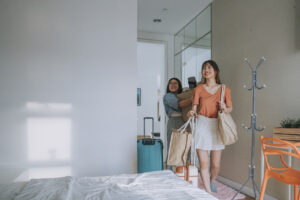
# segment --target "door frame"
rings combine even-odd
[[[165,56],[164,68],[163,72],[164,72],[163,76],[160,76],[164,79],[162,80],[161,81],[161,99],[160,97],[161,102],[160,105],[163,105],[163,96],[164,96],[166,91],[165,91],[167,79],[168,77],[168,43],[167,41],[152,39],[148,39],[138,37],[137,42],[141,42],[159,44],[163,44],[164,46],[164,58]],[[160,106],[160,119],[159,124],[160,122],[160,128],[161,138],[163,142],[164,145],[162,146],[166,147],[167,136],[166,132],[167,130],[167,123],[165,111],[163,107],[164,106]],[[165,147],[163,150],[164,159],[165,158],[167,151]]]

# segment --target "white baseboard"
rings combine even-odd
[[[231,187],[232,188],[236,189],[234,190],[239,190],[241,188],[242,184],[238,183],[226,178],[219,176],[218,175],[217,180],[220,182]],[[241,192],[242,192],[242,193],[254,198],[254,196],[253,189],[247,186],[245,186]],[[264,196],[264,200],[279,200],[269,195],[265,194]]]

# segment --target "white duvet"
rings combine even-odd
[[[159,200],[163,199],[180,200],[191,200],[195,199],[200,200],[216,200],[216,198],[202,190],[194,187],[185,181],[179,178],[170,171],[159,171],[140,174],[129,174],[114,176],[92,177],[84,177],[80,178],[72,177],[67,177],[47,179],[35,179],[22,183],[16,183],[4,186],[0,186],[0,199],[3,200],[60,200],[129,200]]]

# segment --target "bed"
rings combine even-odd
[[[151,172],[140,174],[126,174],[114,176],[90,177],[73,177],[69,176],[59,178],[33,179],[27,182],[20,182],[0,186],[0,199],[3,200],[45,200],[43,199],[52,200],[115,200],[158,200],[162,199],[181,200],[191,200],[195,199],[200,200],[216,200],[216,198],[201,189],[195,187],[183,180],[179,178],[172,172],[168,170]]]

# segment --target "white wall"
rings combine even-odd
[[[19,1],[1,0],[0,5],[0,131],[0,167],[19,168],[60,166],[67,167],[72,175],[104,175],[135,172],[136,168],[136,88],[137,78],[136,55],[137,21],[137,0],[130,0],[125,2],[116,0],[97,1],[61,0],[42,1],[36,0]],[[36,152],[40,148],[44,148],[44,160],[30,160],[30,148],[35,148]],[[40,140],[36,137],[29,137],[36,134],[45,135]],[[47,120],[41,123],[38,119]],[[63,144],[55,144],[62,140]],[[48,153],[45,149],[48,144]],[[33,147],[28,145],[37,144]],[[13,174],[11,179],[15,178]]]
[[[300,77],[299,79],[300,70],[299,66],[300,60],[299,30],[300,12],[299,1],[289,0],[246,0],[242,1],[236,0],[214,0],[212,10],[212,58],[216,60],[220,67],[221,73],[221,78],[231,89],[233,104],[233,116],[238,126],[239,140],[236,144],[227,147],[223,155],[220,175],[242,184],[245,182],[248,176],[248,166],[250,162],[250,156],[251,134],[243,129],[240,124],[244,123],[250,126],[250,117],[252,101],[252,93],[247,91],[242,86],[251,83],[251,72],[243,59],[246,57],[255,65],[263,55],[267,59],[258,72],[258,84],[266,84],[267,88],[257,92],[257,103],[256,108],[258,125],[262,124],[266,126],[265,132],[257,133],[256,142],[255,160],[256,166],[256,181],[260,186],[260,143],[259,138],[262,134],[266,137],[272,137],[272,128],[280,126],[280,121],[287,117],[300,117],[300,107],[299,103],[300,95],[299,91]],[[287,199],[287,186],[279,182],[274,179],[270,179],[267,188],[267,193],[279,199]],[[299,168],[299,163],[295,165],[294,166]]]

